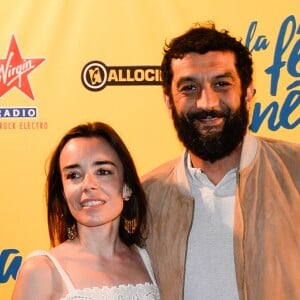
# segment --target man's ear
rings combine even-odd
[[[170,100],[170,97],[164,92],[163,96],[164,98],[165,103],[170,114],[172,113],[172,104]]]
[[[254,87],[252,82],[248,87],[246,91],[245,99],[248,110],[250,107],[251,102],[256,92],[255,88]]]

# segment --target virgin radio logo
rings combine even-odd
[[[84,86],[89,90],[94,91],[98,91],[103,89],[109,85],[113,86],[122,85],[161,85],[161,75],[159,66],[106,66],[103,62],[99,61],[91,61],[84,66],[81,75],[81,79]]]
[[[38,67],[45,59],[43,58],[23,58],[20,51],[15,38],[13,34],[7,51],[6,58],[0,60],[0,98],[13,88],[17,88],[28,97],[32,100],[34,100],[34,96],[30,85],[28,77],[30,73]]]

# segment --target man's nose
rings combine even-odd
[[[203,88],[199,96],[196,101],[196,105],[197,109],[202,109],[209,110],[216,109],[216,108],[218,105],[218,99],[217,94],[213,91],[211,87],[206,87],[204,88]]]

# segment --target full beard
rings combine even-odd
[[[229,109],[223,111],[209,110],[211,111],[203,110],[198,110],[194,112],[189,112],[186,116],[178,114],[173,104],[172,107],[172,115],[174,124],[178,137],[187,149],[197,156],[204,160],[209,161],[212,163],[232,153],[242,141],[247,131],[249,118],[249,113],[246,106],[246,102],[242,100],[239,108],[234,113]],[[224,118],[223,129],[218,131],[214,130],[213,125],[210,131],[208,126],[205,130],[198,129],[196,122],[197,123],[207,117],[220,117]]]

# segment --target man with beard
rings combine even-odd
[[[223,300],[245,299],[250,300],[285,300],[300,299],[300,198],[299,145],[251,135],[248,131],[249,115],[249,105],[255,92],[252,78],[253,70],[251,53],[240,41],[230,36],[227,30],[219,31],[211,24],[197,25],[165,46],[162,64],[162,82],[165,102],[171,113],[178,136],[185,147],[184,155],[159,167],[142,178],[151,211],[150,228],[147,246],[151,256],[163,299],[168,300],[186,299]]]

